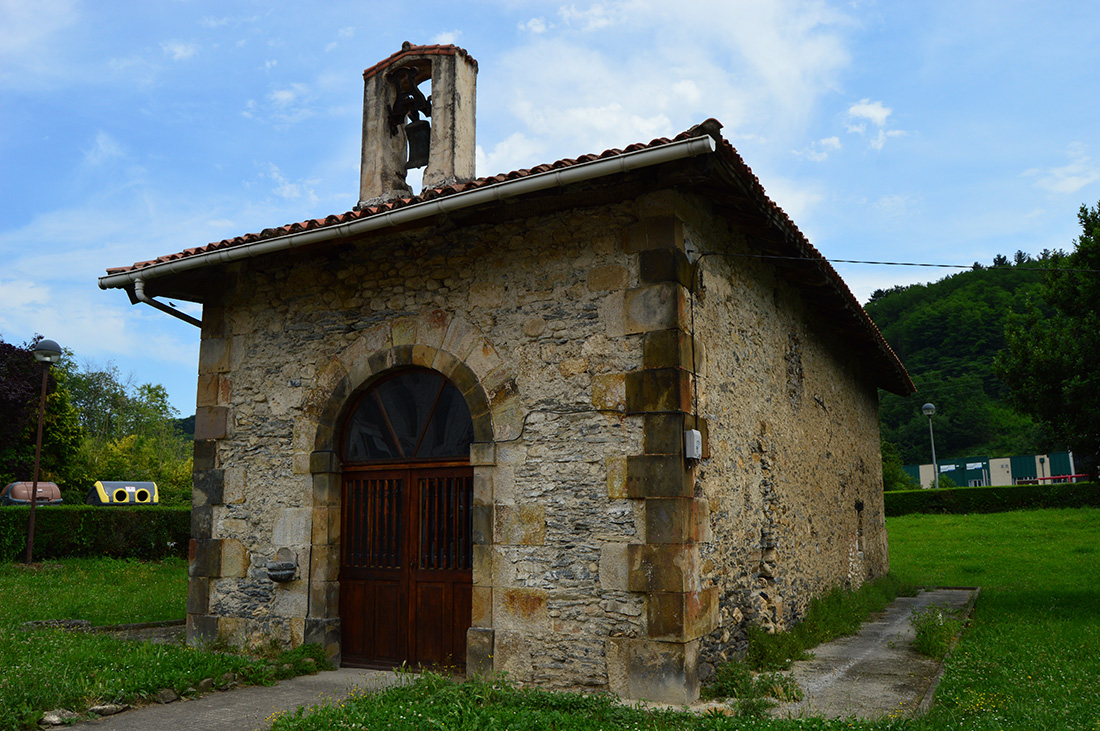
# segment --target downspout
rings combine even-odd
[[[134,292],[136,299],[157,309],[197,327],[201,328],[201,321],[159,301],[145,294],[144,289],[144,281],[141,277],[134,280]]]

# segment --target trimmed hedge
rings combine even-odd
[[[190,507],[99,507],[83,505],[62,505],[58,506],[35,506],[34,560],[87,556],[106,556],[120,558],[157,559],[169,556],[186,556],[190,534]],[[30,508],[25,506],[0,506],[0,561],[22,560],[26,550],[26,538]]]
[[[886,516],[894,516],[917,513],[962,514],[1003,512],[1026,509],[1086,507],[1100,507],[1100,486],[1096,483],[1084,483],[1080,482],[986,487],[967,487],[884,492]]]

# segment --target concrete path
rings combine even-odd
[[[94,731],[252,731],[268,729],[275,713],[293,710],[302,705],[308,707],[337,701],[347,697],[354,689],[371,690],[396,685],[397,679],[393,672],[343,668],[294,678],[267,687],[247,686],[168,704],[156,704],[73,725],[66,728]]]
[[[815,716],[838,718],[856,717],[870,719],[886,716],[914,716],[927,709],[942,671],[940,663],[917,653],[910,646],[915,634],[909,620],[914,611],[936,606],[968,615],[978,594],[977,588],[927,590],[914,597],[898,597],[878,620],[865,623],[858,634],[830,642],[813,649],[813,659],[794,663],[792,673],[805,694],[801,702],[783,704],[772,710],[774,716],[785,718]]]

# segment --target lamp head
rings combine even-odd
[[[924,415],[931,417],[936,411],[936,407],[931,403],[927,403],[922,406],[922,411]]]
[[[50,364],[59,363],[62,353],[61,347],[55,341],[44,339],[38,342],[32,351],[36,360]]]

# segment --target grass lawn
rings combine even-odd
[[[606,697],[542,692],[477,681],[458,685],[441,676],[424,675],[390,691],[313,712],[285,715],[275,722],[276,731],[315,729],[554,729],[562,731],[749,729],[1078,730],[1100,730],[1100,510],[1087,508],[962,516],[913,515],[889,519],[892,575],[899,584],[983,587],[971,626],[945,663],[946,671],[930,714],[918,720],[887,719],[876,722],[805,720],[783,722],[757,718],[699,717],[673,712],[647,712],[621,706]],[[181,560],[147,564],[104,560],[63,561],[33,571],[16,564],[0,565],[0,596],[5,600],[0,625],[0,731],[24,728],[46,710],[59,706],[80,710],[100,701],[132,701],[165,686],[182,691],[204,677],[217,677],[226,670],[241,673],[252,683],[272,680],[272,665],[241,657],[47,630],[24,632],[17,625],[32,619],[82,618],[97,624],[162,620],[183,615],[186,567]]]
[[[1081,508],[963,516],[913,515],[889,519],[892,574],[904,581],[934,585],[977,585],[983,587],[971,626],[950,658],[931,713],[915,727],[934,729],[1027,729],[1031,730],[1100,729],[1100,509]]]
[[[103,635],[67,632],[56,629],[24,630],[19,626],[28,621],[50,619],[85,619],[94,625],[117,624],[183,619],[186,602],[186,562],[181,559],[147,562],[106,559],[68,559],[27,568],[17,563],[0,564],[0,702],[0,731],[35,728],[43,712],[59,707],[81,712],[96,704],[114,702],[135,703],[165,687],[183,694],[204,678],[220,679],[228,671],[251,683],[270,683],[277,675],[298,674],[308,665],[301,663],[308,649],[274,662],[177,646],[127,641]],[[293,672],[277,668],[288,661],[295,667]]]

